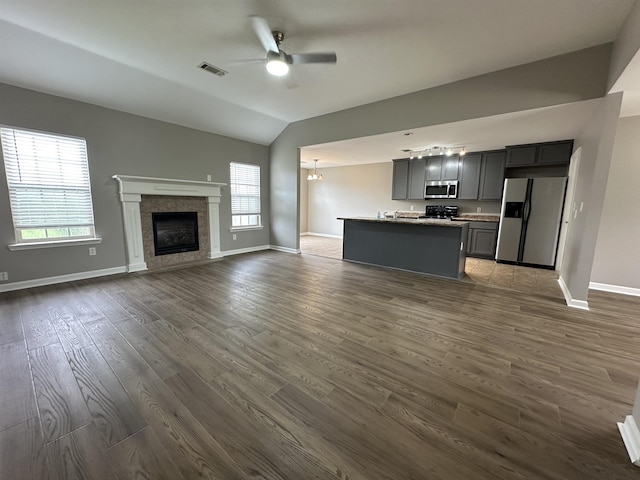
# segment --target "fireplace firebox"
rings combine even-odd
[[[161,212],[152,214],[153,233],[155,253],[156,256],[194,251],[199,250],[197,212]]]

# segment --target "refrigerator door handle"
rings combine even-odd
[[[528,222],[531,212],[531,203],[529,199],[528,198],[525,202],[523,209],[523,222],[526,223]]]
[[[523,208],[523,214],[521,234],[520,239],[518,251],[518,262],[521,262],[523,258],[527,233],[528,227],[528,223],[531,211],[531,197],[533,185],[533,179],[529,178],[527,181],[525,200]]]

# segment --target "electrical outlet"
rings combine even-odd
[[[8,281],[8,272],[0,272],[0,281]]]
[[[410,208],[411,211],[414,211],[414,205],[411,205]]]
[[[96,255],[96,248],[94,247],[89,247],[89,255],[92,256]]]
[[[208,174],[207,177],[207,181],[210,181],[208,182],[212,181],[212,176]]]
[[[482,209],[481,207],[477,207],[476,211],[478,212],[476,213],[481,213]]]
[[[235,233],[232,235],[232,239],[235,240],[237,239],[237,235]]]

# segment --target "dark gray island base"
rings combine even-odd
[[[464,275],[466,256],[466,242],[468,231],[468,222],[461,222],[446,220],[416,219],[380,219],[361,217],[363,218],[338,218],[344,221],[343,240],[343,260],[389,267],[443,277],[459,279]]]

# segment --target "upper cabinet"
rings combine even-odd
[[[493,200],[500,201],[502,197],[505,172],[505,162],[507,153],[503,150],[499,151],[485,152],[482,155],[478,200],[488,201]]]
[[[573,140],[565,140],[567,141],[552,142],[536,144],[507,146],[506,149],[507,153],[506,162],[506,168],[545,165],[565,165],[569,163],[573,148]]]
[[[534,170],[539,171],[554,169],[559,166],[565,166],[569,164],[573,148],[573,140],[534,144],[509,146],[504,150],[498,150],[469,153],[463,156],[431,156],[420,159],[403,159],[393,160],[393,181],[392,200],[419,200],[424,199],[425,182],[434,181],[459,181],[457,199],[462,200],[501,201],[502,197],[505,172],[521,176],[526,173],[535,174]],[[524,167],[529,167],[530,172]]]
[[[409,159],[400,159],[398,160],[393,160],[393,172],[392,195],[392,200],[406,200],[408,189],[409,165]]]
[[[433,181],[458,180],[459,176],[459,158],[456,154],[451,156],[446,156],[428,157],[427,164],[426,181]]]
[[[460,163],[458,195],[458,199],[465,200],[476,200],[478,196],[480,177],[482,154],[480,153],[473,153],[461,157]]]
[[[460,164],[460,171],[458,199],[465,200],[501,200],[504,176],[506,152],[502,150],[500,151],[495,151],[471,153],[461,157]]]
[[[573,141],[567,141],[563,142],[557,142],[539,145],[536,160],[536,164],[569,164],[573,149]]]
[[[424,195],[426,168],[427,163],[425,159],[398,159],[393,161],[392,200],[424,200]]]
[[[411,159],[409,162],[409,176],[407,200],[423,200],[425,191],[426,159]]]

